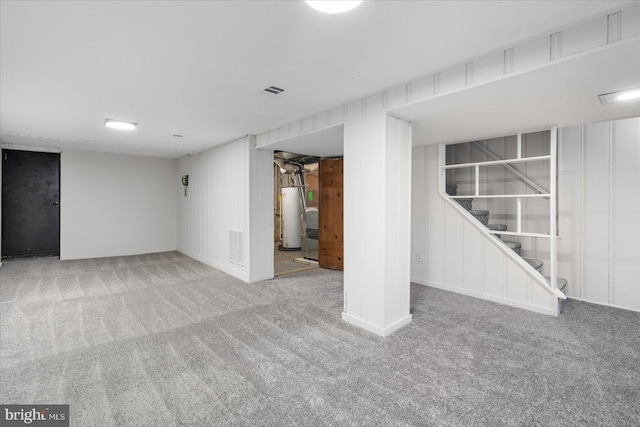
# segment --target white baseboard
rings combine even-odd
[[[640,309],[636,308],[631,308],[613,304],[600,302],[587,299],[580,298],[569,296],[568,297],[568,298],[574,300],[588,303],[592,304],[601,305],[613,308],[631,311],[636,312],[640,312]]]
[[[251,281],[248,273],[237,270],[231,267],[215,261],[203,257],[186,250],[179,248],[178,247],[177,251],[187,256],[203,263],[217,269],[222,271],[247,283]]]
[[[258,282],[266,280],[269,280],[274,278],[274,273],[272,272],[270,273],[265,273],[255,274],[250,276],[250,281],[251,283]]]
[[[546,315],[557,316],[558,314],[556,308],[547,308],[510,300],[501,297],[490,295],[445,284],[421,279],[415,277],[411,277],[411,282],[426,286],[477,298],[530,311]]]
[[[348,323],[361,328],[378,335],[383,336],[387,336],[391,334],[397,330],[410,323],[412,319],[412,315],[410,314],[403,318],[399,320],[384,328],[364,320],[351,315],[343,311],[342,315],[342,319]]]

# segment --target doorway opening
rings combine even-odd
[[[38,152],[2,149],[2,161],[2,258],[33,256],[60,256],[60,153]]]
[[[257,148],[273,150],[273,170],[274,188],[273,192],[274,276],[313,269],[318,267],[339,270],[344,270],[343,229],[343,183],[344,127],[341,122],[327,128],[312,131],[274,142],[265,144]]]
[[[323,157],[276,151],[274,157],[274,276],[307,270],[319,267],[338,270],[344,270],[343,253],[343,161],[341,156]]]
[[[319,264],[318,240],[319,230],[318,216],[319,210],[319,157],[281,151],[275,151],[274,156],[274,276],[317,268]]]

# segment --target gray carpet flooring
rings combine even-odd
[[[417,285],[411,289],[412,323],[389,337],[381,338],[342,322],[342,273],[318,269],[248,285],[175,252],[150,255],[64,262],[53,258],[9,260],[0,270],[0,401],[4,403],[69,403],[73,426],[403,426],[640,426],[640,313],[570,301],[563,316],[554,318]]]

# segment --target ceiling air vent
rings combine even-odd
[[[279,94],[285,91],[283,90],[285,89],[278,88],[280,87],[271,86],[267,88],[265,88],[263,92],[266,92],[266,94],[278,95]]]

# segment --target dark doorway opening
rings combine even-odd
[[[58,256],[60,252],[60,154],[2,149],[2,257],[36,256]]]

